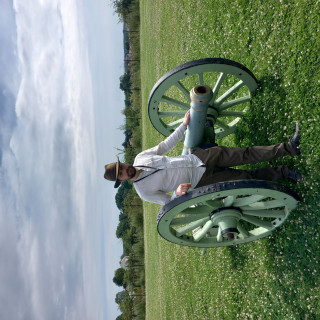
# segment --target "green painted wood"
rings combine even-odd
[[[209,58],[189,62],[175,68],[164,75],[156,84],[153,88],[150,94],[148,104],[148,110],[150,121],[157,130],[165,136],[170,135],[175,127],[171,123],[177,121],[183,122],[183,115],[179,112],[175,115],[176,119],[172,122],[172,115],[164,116],[166,111],[183,110],[185,113],[190,107],[189,103],[190,101],[189,93],[191,89],[198,85],[207,85],[213,90],[213,96],[209,104],[218,108],[216,110],[228,110],[228,112],[215,115],[218,121],[215,123],[221,127],[215,129],[216,138],[222,138],[234,132],[238,123],[243,116],[243,113],[234,113],[229,109],[237,105],[241,105],[250,101],[251,94],[257,87],[257,81],[254,76],[247,68],[240,64],[230,60],[217,58]],[[246,88],[244,96],[240,96],[234,97],[242,87]],[[238,80],[236,83],[228,84],[231,77]],[[180,95],[176,92],[171,88],[176,88]],[[228,101],[229,97],[233,100]]]
[[[298,197],[291,189],[272,182],[257,180],[242,180],[238,181],[223,182],[196,189],[172,201],[161,209],[158,216],[158,233],[167,240],[182,245],[207,248],[211,247],[228,246],[250,242],[270,235],[274,230],[282,225],[288,217],[291,211],[295,209],[298,203]],[[234,236],[234,240],[227,240],[227,236],[231,232]]]

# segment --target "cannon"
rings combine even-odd
[[[288,187],[277,183],[261,180],[236,180],[216,183],[195,189],[171,201],[162,207],[157,217],[157,229],[160,236],[169,241],[181,245],[204,248],[228,246],[246,243],[268,236],[285,222],[291,211],[295,209],[299,200],[298,195]],[[186,132],[182,154],[186,154],[194,147],[207,147],[216,145],[216,139],[222,139],[233,133],[237,125],[248,109],[252,94],[258,88],[258,81],[251,71],[241,64],[230,60],[218,58],[207,58],[189,62],[179,66],[166,73],[154,86],[149,96],[148,103],[148,112],[150,120],[155,129],[165,136],[169,135],[182,123],[185,113],[190,109],[190,122]]]

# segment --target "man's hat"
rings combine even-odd
[[[104,178],[111,181],[116,181],[114,187],[114,188],[118,188],[121,183],[118,179],[119,170],[120,164],[119,158],[117,155],[117,162],[105,165],[105,169]]]

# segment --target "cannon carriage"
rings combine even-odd
[[[293,209],[298,205],[299,197],[291,189],[277,183],[261,180],[236,180],[216,183],[195,189],[182,196],[171,201],[162,207],[157,217],[157,228],[160,235],[168,241],[182,245],[205,248],[235,245],[250,242],[267,236],[284,223]],[[149,118],[155,129],[165,136],[169,135],[182,123],[185,113],[190,109],[190,122],[187,129],[182,153],[187,154],[193,148],[197,147],[204,148],[216,145],[216,138],[222,139],[234,132],[239,122],[248,108],[252,93],[257,89],[258,83],[253,73],[244,66],[234,61],[218,58],[208,58],[189,62],[179,66],[166,73],[154,86],[149,96],[148,105]]]

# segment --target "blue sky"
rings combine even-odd
[[[117,151],[125,137],[118,128],[125,122],[120,112],[124,107],[124,97],[119,88],[119,78],[123,73],[122,26],[108,1],[98,0],[91,2],[79,0],[2,0],[0,4],[0,70],[0,250],[1,254],[0,271],[0,319],[115,319],[119,312],[114,301],[115,294],[122,289],[112,283],[114,271],[118,267],[122,249],[121,242],[114,236],[119,214],[114,199],[116,191],[111,184],[103,180],[104,164],[114,161]]]

